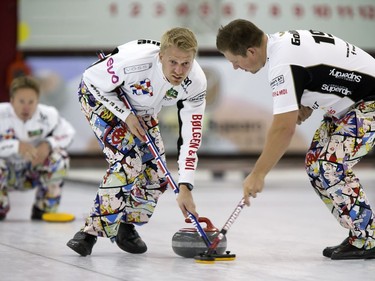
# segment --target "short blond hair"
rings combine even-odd
[[[193,51],[195,56],[198,50],[198,44],[196,38],[194,34],[190,29],[181,27],[177,27],[169,30],[164,33],[161,39],[160,51],[163,52],[168,48],[172,46],[175,46],[182,50],[187,51]]]
[[[23,88],[31,89],[35,91],[39,98],[40,92],[40,86],[37,80],[29,76],[22,76],[14,79],[13,80],[11,83],[10,88],[10,98],[13,98],[16,91]]]

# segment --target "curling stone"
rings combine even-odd
[[[193,258],[198,255],[204,253],[208,249],[204,241],[195,228],[182,228],[172,236],[172,248],[175,253],[180,256],[187,258]],[[211,242],[212,242],[219,233],[219,231],[212,223],[208,218],[204,217],[199,217],[198,221],[207,224],[203,229]],[[227,245],[227,241],[225,235],[216,249],[217,254],[222,254],[225,252]],[[185,219],[185,222],[191,223],[190,219]]]

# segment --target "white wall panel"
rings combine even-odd
[[[191,28],[197,35],[201,48],[208,49],[215,49],[215,38],[218,27],[236,18],[245,18],[251,20],[267,33],[291,29],[317,29],[339,36],[360,47],[371,50],[375,50],[375,0],[310,0],[306,1],[288,0],[277,1],[273,0],[239,0],[233,1],[215,0],[44,0],[20,0],[19,20],[20,24],[19,48],[24,49],[86,49],[109,48],[140,37],[158,39],[165,30],[175,26],[185,26]]]

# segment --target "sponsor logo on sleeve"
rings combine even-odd
[[[196,102],[203,101],[205,99],[206,95],[206,91],[202,92],[189,99],[187,99],[191,102]]]
[[[275,97],[284,95],[288,94],[288,93],[287,89],[280,89],[282,90],[274,91],[272,92],[272,96]]]
[[[90,84],[91,89],[92,88],[99,100],[106,103],[112,107],[119,113],[121,114],[124,113],[124,109],[121,108],[117,106],[114,102],[109,100],[108,98],[101,94],[101,93],[94,85]]]
[[[109,58],[107,61],[107,71],[111,76],[111,80],[113,84],[115,84],[119,81],[119,77],[118,77],[113,69],[114,60],[113,58]]]
[[[340,79],[352,82],[360,83],[362,78],[362,76],[353,72],[345,72],[337,70],[334,68],[330,70],[329,75],[335,77],[336,79]]]
[[[323,84],[321,88],[323,92],[334,93],[340,94],[346,96],[348,96],[352,94],[352,92],[346,87],[337,85],[329,84]]]
[[[298,31],[294,30],[290,30],[288,31],[291,35],[292,33],[291,44],[294,45],[299,46],[301,44],[300,41],[300,35]]]
[[[270,85],[272,89],[274,89],[278,86],[284,83],[285,82],[284,77],[283,75],[280,75],[271,80]]]
[[[130,66],[124,68],[124,73],[127,74],[139,72],[145,71],[151,68],[152,67],[152,63],[144,63],[146,64],[142,64]]]
[[[193,114],[191,120],[192,129],[192,133],[189,145],[188,157],[185,158],[185,170],[195,170],[196,162],[197,158],[196,153],[199,148],[201,144],[202,138],[202,118],[203,118],[202,114]]]

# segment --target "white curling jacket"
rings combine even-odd
[[[269,80],[272,90],[274,105],[274,114],[282,113],[297,110],[301,104],[315,110],[322,109],[329,115],[339,118],[352,106],[357,102],[363,100],[375,100],[375,59],[358,47],[330,34],[312,30],[292,30],[268,35],[267,51],[269,71]]]
[[[11,104],[7,102],[0,103],[0,158],[5,158],[18,153],[20,141],[26,142],[35,145],[47,140],[52,149],[61,148],[66,149],[72,141],[75,134],[75,130],[65,119],[60,116],[58,112],[54,107],[41,104],[38,104],[37,108],[31,119],[30,119],[25,122],[17,117]]]
[[[151,40],[136,40],[117,47],[111,54],[93,64],[83,73],[83,81],[94,96],[120,119],[125,122],[130,111],[118,97],[115,91],[119,88],[126,93],[128,99],[136,111],[138,116],[149,115],[156,117],[163,107],[177,105],[179,126],[178,151],[179,183],[189,183],[194,185],[194,177],[198,159],[197,152],[201,144],[204,109],[205,111],[207,81],[204,73],[195,59],[188,76],[181,85],[175,86],[169,83],[163,74],[162,67],[159,57],[159,42]]]

